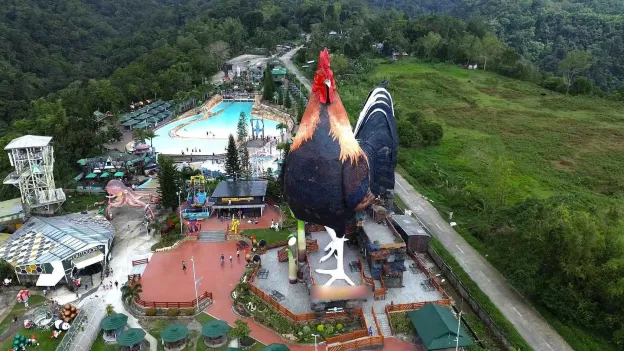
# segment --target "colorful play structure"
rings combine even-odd
[[[112,214],[111,209],[123,207],[125,204],[131,207],[144,208],[144,223],[148,224],[152,222],[155,217],[150,205],[140,200],[145,196],[150,196],[148,195],[139,195],[131,189],[126,186],[121,180],[116,179],[108,182],[105,188],[106,192],[109,194],[107,197],[109,201],[105,213],[107,219],[112,220]]]
[[[193,220],[199,220],[210,217],[209,202],[208,204],[209,194],[206,185],[206,178],[202,175],[195,176],[191,176],[187,183],[187,199],[188,205],[182,214],[184,219]]]

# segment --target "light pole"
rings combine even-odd
[[[179,200],[179,207],[180,219],[181,235],[183,235],[183,220],[181,204],[181,197],[182,191],[178,191],[177,193]]]
[[[321,336],[317,334],[312,334],[312,335],[314,338],[314,343],[315,351],[317,351],[317,337]]]
[[[458,321],[458,326],[456,342],[456,349],[454,350],[458,351],[459,349],[459,338],[460,334],[461,318],[462,312],[460,309]]]
[[[194,261],[194,257],[191,257],[192,266],[194,283],[194,290],[196,298],[196,306],[198,314],[199,312],[199,303],[198,299],[197,286],[198,282],[196,278],[195,271]]]

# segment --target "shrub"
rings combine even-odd
[[[194,308],[184,309],[184,314],[188,316],[191,316],[195,314],[195,310]]]
[[[167,310],[167,316],[172,317],[176,317],[180,315],[180,309],[176,308],[171,308]]]
[[[311,332],[311,328],[307,325],[303,327],[303,331],[305,334],[309,334]]]
[[[321,324],[319,324],[316,329],[318,329],[316,330],[320,333],[324,331],[324,326]]]
[[[343,325],[340,323],[339,322],[336,326],[336,330],[339,331],[343,329]]]
[[[154,308],[149,308],[145,310],[145,315],[148,316],[155,316],[157,314],[157,310]]]
[[[326,335],[330,335],[334,333],[334,327],[331,325],[327,325],[325,328],[325,333]]]

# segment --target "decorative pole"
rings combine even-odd
[[[288,246],[286,250],[288,255],[288,275],[290,284],[296,284],[298,280],[298,266],[295,257],[295,253],[297,250],[297,237],[294,233],[288,236]]]
[[[306,254],[307,256],[306,247],[307,249],[305,234],[305,224],[302,220],[298,220],[297,242],[298,246],[298,265],[299,263],[298,278],[303,281],[303,274],[306,262]]]

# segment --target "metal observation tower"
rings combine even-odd
[[[53,174],[54,157],[51,143],[52,137],[42,136],[25,135],[11,141],[4,149],[7,150],[10,163],[16,170],[6,177],[3,183],[16,186],[20,189],[23,208],[27,216],[33,214],[50,215],[58,211],[66,198],[62,189],[56,189]]]

